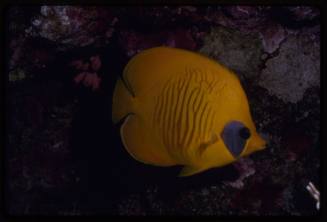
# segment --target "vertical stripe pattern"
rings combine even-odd
[[[215,112],[212,105],[208,99],[207,95],[214,92],[214,88],[218,81],[212,73],[203,72],[201,69],[186,69],[184,75],[176,75],[165,83],[164,83],[160,93],[156,96],[152,120],[153,128],[157,129],[165,147],[172,157],[178,158],[187,159],[189,150],[206,142],[211,138],[213,126],[215,119]]]

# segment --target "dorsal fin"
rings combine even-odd
[[[116,83],[116,84],[113,97],[112,108],[112,119],[114,123],[117,123],[122,119],[129,113],[130,113],[134,112],[133,108],[132,95],[127,89],[124,84],[122,80],[119,78]]]

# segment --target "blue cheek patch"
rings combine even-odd
[[[224,128],[221,134],[221,138],[222,138],[226,146],[229,151],[235,158],[239,157],[239,156],[242,152],[244,150],[247,139],[251,136],[250,133],[249,129],[242,123],[238,121],[232,121],[228,123],[227,123]]]

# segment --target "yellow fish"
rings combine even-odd
[[[165,47],[157,47],[143,51],[132,58],[125,67],[122,77],[117,81],[113,97],[113,108],[112,119],[115,124],[125,118],[120,130],[122,141],[129,154],[137,160],[147,164],[162,166],[184,165],[179,176],[189,176],[211,168],[223,166],[251,153],[264,148],[267,143],[257,134],[250,112],[247,98],[236,75],[225,67],[215,61],[204,56],[187,50]]]

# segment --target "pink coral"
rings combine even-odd
[[[99,55],[94,55],[96,56],[92,56],[90,59],[91,62],[91,66],[94,71],[98,71],[100,69],[101,65],[101,61]]]
[[[88,62],[84,63],[81,59],[74,60],[69,64],[74,67],[79,73],[74,77],[73,81],[77,84],[84,83],[82,84],[86,87],[91,87],[93,91],[99,89],[101,81],[101,78],[99,77],[97,72],[98,72],[101,67],[101,60],[99,55],[89,57],[90,63]]]
[[[82,60],[74,60],[69,64],[72,66],[76,69],[78,70],[82,70],[83,64]]]
[[[79,73],[76,77],[75,75],[74,82],[77,84],[79,84],[85,77],[87,73],[85,72],[81,72],[83,73]]]
[[[80,84],[78,83],[83,82],[84,86],[89,87],[90,87],[94,90],[95,90],[99,89],[100,85],[101,79],[102,78],[98,77],[97,73],[96,73],[82,72],[84,73],[80,73],[74,78],[74,82],[77,84]]]

